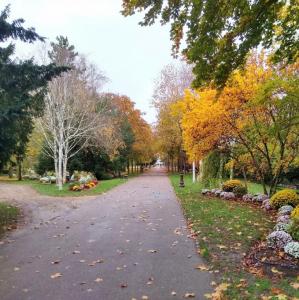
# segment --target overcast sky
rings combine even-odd
[[[159,24],[149,27],[142,27],[137,24],[141,19],[141,14],[125,18],[120,13],[122,0],[4,0],[0,1],[0,10],[6,5],[11,3],[11,19],[23,17],[26,21],[25,25],[35,27],[38,33],[52,41],[59,35],[67,36],[78,52],[86,54],[88,58],[102,69],[111,81],[104,87],[105,91],[128,95],[136,103],[137,107],[146,113],[145,118],[150,123],[155,121],[155,112],[151,105],[151,99],[153,88],[153,81],[158,75],[162,67],[172,61],[171,52],[171,43],[169,39],[169,28]],[[17,54],[22,57],[34,52],[35,47],[22,45],[17,47]]]

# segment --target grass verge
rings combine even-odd
[[[272,279],[247,272],[242,264],[243,257],[257,241],[264,238],[269,232],[273,228],[274,224],[269,214],[264,213],[261,209],[244,203],[232,201],[227,201],[217,198],[210,198],[202,196],[200,192],[202,187],[199,183],[193,184],[190,176],[185,176],[185,188],[179,188],[179,175],[170,175],[170,179],[186,216],[190,227],[196,234],[199,247],[199,253],[206,258],[209,268],[217,274],[217,284],[225,283],[229,284],[222,298],[216,298],[221,299],[237,300],[242,299],[246,300],[263,299],[297,299],[299,296],[299,278],[278,278]]]
[[[78,192],[70,191],[68,188],[68,184],[63,185],[63,188],[60,192],[55,184],[42,184],[38,181],[28,180],[19,181],[15,180],[11,180],[7,181],[3,180],[2,182],[10,183],[14,184],[29,185],[40,194],[43,195],[58,197],[74,197],[87,196],[98,195],[103,193],[127,181],[127,179],[115,178],[116,179],[105,180],[101,180],[97,186],[91,189]]]
[[[2,236],[5,232],[7,230],[13,229],[16,224],[18,215],[19,215],[19,209],[16,207],[9,205],[5,203],[0,202],[0,236]]]

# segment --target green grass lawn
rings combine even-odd
[[[2,236],[5,231],[9,228],[16,223],[19,212],[19,209],[13,206],[9,205],[5,203],[0,202],[0,236]]]
[[[62,192],[61,190],[60,192],[55,184],[43,184],[38,181],[30,180],[16,181],[18,180],[3,180],[3,176],[1,181],[14,184],[20,184],[29,185],[39,193],[43,195],[59,197],[64,197],[69,196],[74,197],[87,196],[98,195],[107,191],[127,181],[127,179],[118,178],[107,180],[101,180],[97,186],[91,189],[87,190],[83,190],[79,192],[69,191],[68,184],[64,184]]]
[[[262,184],[251,182],[247,182],[248,192],[252,194],[262,193],[263,194],[264,192]]]
[[[281,279],[274,281],[264,277],[259,278],[245,270],[242,266],[242,260],[246,252],[254,245],[257,240],[264,239],[269,232],[274,227],[274,223],[270,215],[266,213],[259,208],[248,204],[234,201],[227,201],[217,198],[210,198],[202,196],[200,192],[202,188],[201,184],[197,183],[193,184],[190,175],[185,176],[185,188],[179,188],[179,175],[170,175],[170,179],[186,216],[190,227],[197,233],[197,238],[199,246],[199,252],[206,260],[211,269],[217,272],[217,284],[224,283],[229,284],[225,297],[220,299],[238,300],[241,299],[262,299],[261,296],[266,296],[271,297],[263,299],[292,299],[290,298],[278,298],[274,296],[278,291],[291,297],[299,297],[299,291],[290,286],[290,282],[296,281],[296,278]],[[249,190],[253,189],[258,190],[256,185],[250,185]]]

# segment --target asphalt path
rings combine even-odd
[[[196,251],[194,241],[190,237],[180,206],[169,180],[163,169],[156,168],[121,185],[106,193],[96,197],[68,198],[56,198],[39,196],[27,186],[0,185],[0,193],[2,200],[14,202],[25,210],[25,218],[23,224],[16,230],[8,234],[0,243],[0,300],[44,299],[85,299],[116,300],[149,299],[153,300],[182,299],[189,297],[193,299],[205,299],[204,294],[211,291],[212,274],[195,268],[204,263]]]

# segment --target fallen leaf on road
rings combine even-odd
[[[123,283],[119,286],[121,286],[121,288],[127,288],[129,286],[125,283]]]
[[[148,279],[147,285],[151,285],[153,283],[154,279],[155,278],[151,277]]]
[[[55,260],[57,261],[52,261],[51,264],[59,264],[60,262],[60,260]]]
[[[147,251],[150,253],[157,253],[157,250],[151,249]]]
[[[184,298],[195,298],[195,293],[185,293]]]
[[[103,281],[103,279],[101,278],[96,278],[94,281],[98,283]]]
[[[80,251],[76,250],[75,251],[74,249],[73,254],[80,254]]]
[[[149,296],[143,295],[141,299],[144,300],[148,300],[150,298],[148,297]]]
[[[176,296],[177,293],[174,291],[172,291],[171,294],[172,296]]]
[[[15,266],[14,271],[19,271],[21,269],[17,267],[16,268]]]
[[[177,228],[174,230],[174,234],[181,235],[182,235],[182,233],[180,229],[181,228]]]
[[[200,270],[203,271],[208,271],[209,269],[210,268],[204,265],[199,265],[195,268]]]
[[[53,279],[60,277],[62,277],[62,274],[60,273],[54,273],[56,274],[52,274],[51,277]]]

